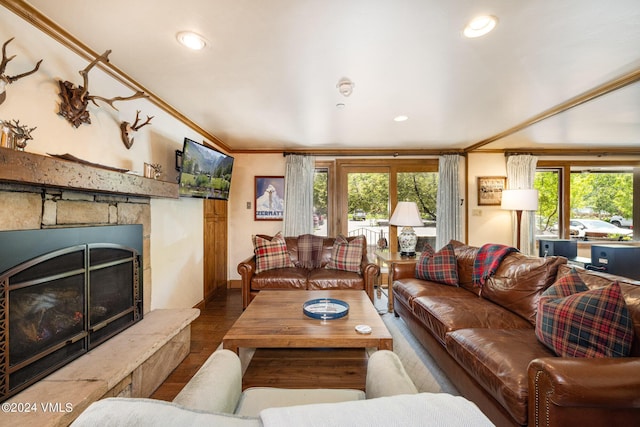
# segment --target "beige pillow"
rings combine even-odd
[[[256,274],[265,271],[273,269],[282,268],[295,267],[288,252],[285,240],[281,233],[277,233],[271,240],[266,239],[259,236],[253,236],[255,259],[256,257]]]

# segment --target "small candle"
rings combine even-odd
[[[2,147],[8,147],[9,145],[9,128],[5,127],[3,127],[1,136],[0,145]]]

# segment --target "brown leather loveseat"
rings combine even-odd
[[[451,286],[416,278],[415,267],[410,264],[396,264],[393,271],[394,279],[393,290],[395,310],[456,386],[462,395],[475,403],[497,425],[563,426],[568,425],[633,425],[640,419],[640,282],[570,266],[563,257],[529,257],[517,252],[511,253],[504,258],[495,272],[480,288],[472,279],[475,257],[479,249],[453,241],[459,285]],[[560,357],[538,340],[535,331],[537,307],[541,294],[558,279],[570,274],[574,267],[585,285],[592,290],[618,282],[631,319],[633,339],[630,357]]]
[[[326,268],[331,259],[336,238],[330,237],[322,237],[322,246],[318,256],[318,268],[303,268],[300,258],[298,242],[299,236],[285,237],[287,250],[293,264],[293,267],[278,268],[260,272],[256,274],[256,259],[254,255],[238,264],[237,270],[242,279],[242,291],[243,309],[247,307],[253,298],[262,290],[281,290],[285,289],[300,290],[347,289],[364,290],[372,301],[374,297],[374,285],[379,272],[379,266],[374,263],[370,263],[367,256],[367,246],[365,236],[351,236],[345,238],[348,243],[359,237],[362,241],[362,255],[358,272]],[[273,236],[257,235],[263,239],[271,240]]]

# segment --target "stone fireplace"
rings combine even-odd
[[[0,148],[0,231],[27,230],[55,231],[61,229],[86,229],[139,224],[142,236],[142,304],[136,304],[130,313],[142,311],[143,319],[115,335],[102,344],[9,398],[5,403],[32,402],[64,402],[63,408],[73,407],[72,411],[25,413],[4,413],[1,420],[9,425],[57,425],[66,426],[93,401],[107,397],[149,397],[190,351],[190,324],[199,314],[199,310],[192,308],[150,310],[151,282],[150,249],[151,230],[150,199],[155,198],[178,199],[177,183],[165,182],[107,169],[100,166]],[[84,334],[75,328],[74,323],[88,322],[91,312],[76,314],[76,309],[72,308],[65,324],[69,325],[73,338]],[[100,318],[103,307],[96,310],[95,340],[99,341],[114,332],[103,326],[104,322],[117,315]],[[98,254],[101,265],[111,263]],[[47,239],[42,239],[37,243],[42,246]],[[123,259],[112,260],[117,264]],[[66,284],[72,290],[74,284]]]
[[[124,328],[123,324],[133,324],[149,311],[151,280],[149,256],[150,244],[150,198],[117,194],[97,193],[10,183],[0,183],[0,244],[3,254],[0,261],[0,275],[12,268],[24,269],[19,264],[41,257],[48,258],[52,252],[62,251],[51,259],[43,259],[39,267],[32,266],[18,272],[10,279],[19,289],[15,291],[15,299],[8,295],[0,295],[0,317],[16,310],[20,303],[19,294],[24,294],[23,301],[31,298],[38,287],[48,316],[56,317],[57,326],[66,325],[64,335],[71,343],[43,357],[41,349],[46,353],[61,343],[53,343],[46,335],[52,333],[47,326],[14,322],[11,329],[5,328],[8,319],[0,318],[0,350],[3,367],[0,371],[0,402],[34,382],[81,355]],[[90,314],[86,294],[89,272],[78,273],[85,265],[90,250],[85,246],[75,250],[68,250],[78,245],[110,241],[95,236],[92,230],[114,230],[114,227],[134,227],[139,240],[134,243],[128,238],[112,243],[136,249],[136,255],[120,249],[95,248],[97,258],[136,259],[136,296],[131,292],[131,300],[118,303],[107,311],[111,314],[107,318],[99,314],[103,307],[93,307],[95,324],[90,327]],[[61,311],[76,317],[60,319],[61,314],[48,306],[59,291],[74,295],[59,299],[73,302]],[[35,333],[35,341],[21,348],[12,339],[18,336],[27,337]],[[122,275],[133,274],[134,269],[122,264],[114,268],[116,274]],[[46,275],[41,270],[52,267],[57,279],[47,285]],[[26,252],[15,247],[26,240],[32,242]],[[92,280],[101,280],[102,270],[94,272]],[[108,319],[116,322],[107,328],[99,327]],[[60,268],[77,273],[61,279],[66,273]],[[21,286],[20,282],[40,284],[36,286]],[[70,238],[60,237],[74,229]],[[4,292],[5,282],[0,282],[0,292]],[[115,319],[116,312],[124,315]],[[14,354],[9,358],[10,348]],[[21,330],[17,325],[27,329]]]
[[[142,319],[141,259],[142,253],[142,225],[137,225],[110,226],[9,231],[0,232],[0,332],[0,391],[0,402],[22,390]]]

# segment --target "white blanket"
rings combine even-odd
[[[422,393],[411,395],[399,395],[366,400],[328,404],[318,404],[265,409],[259,415],[265,427],[299,426],[312,427],[381,427],[440,426],[445,427],[460,426],[477,427],[493,425],[485,415],[471,402],[461,397],[440,393]]]

